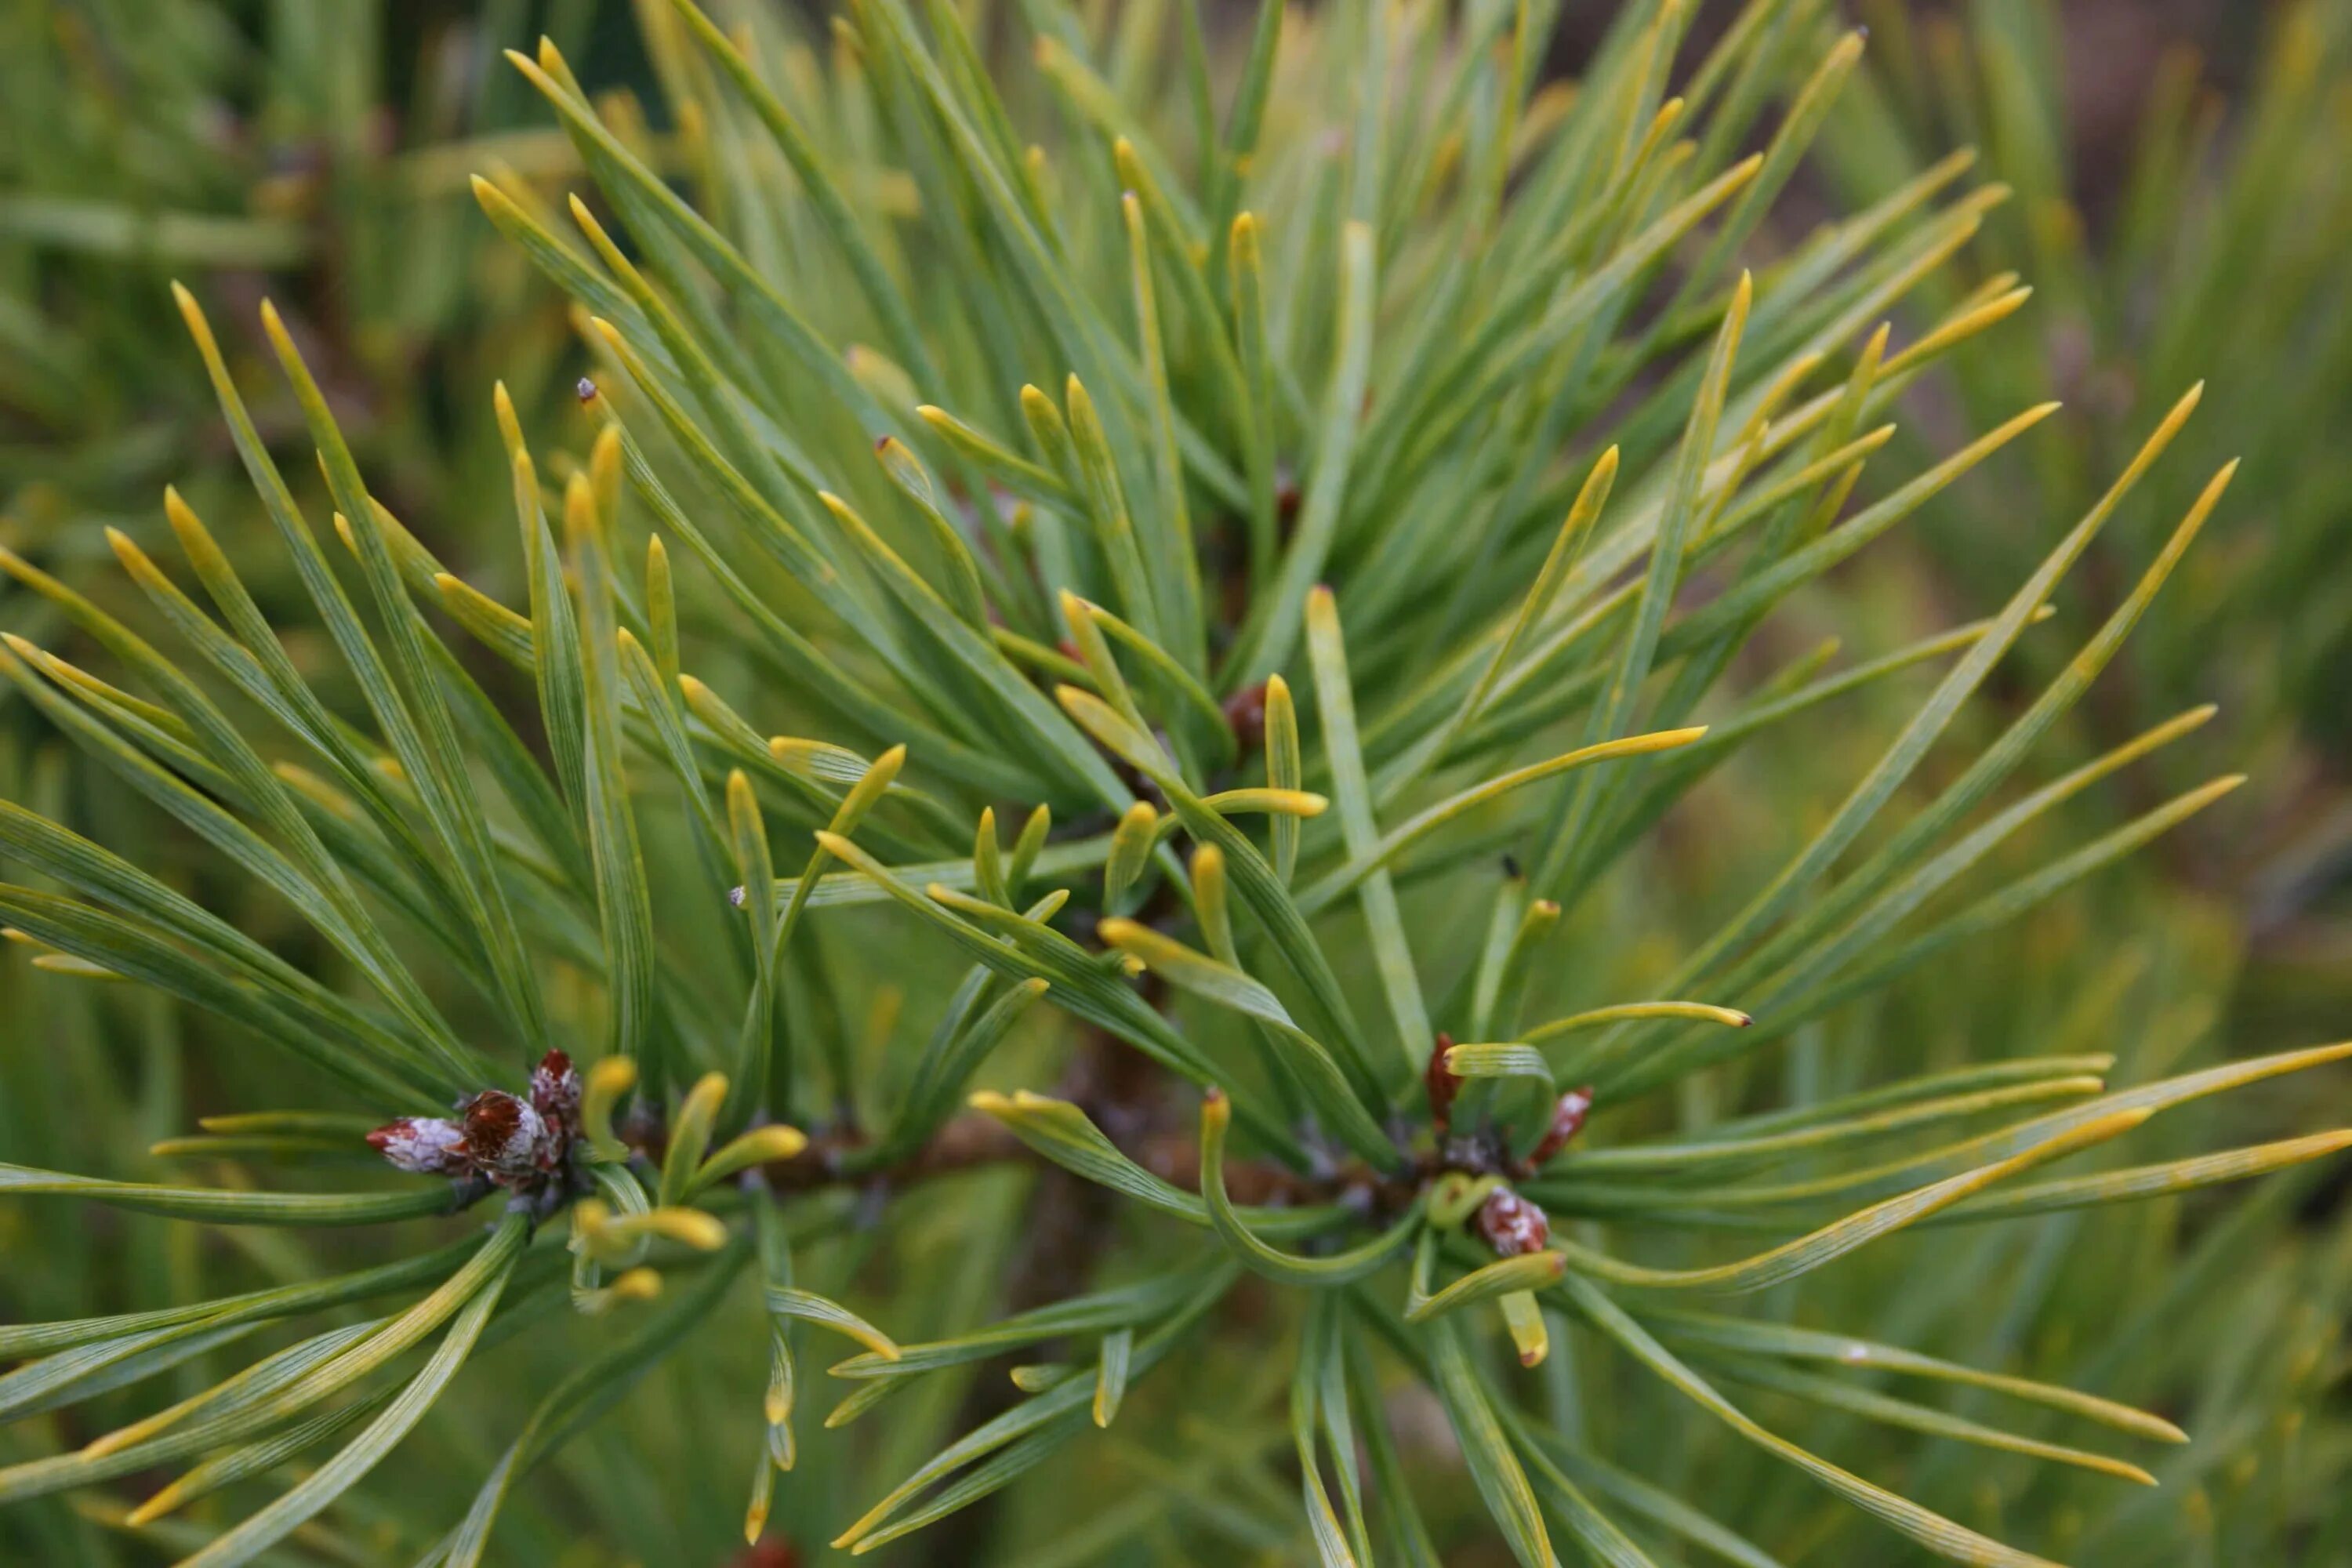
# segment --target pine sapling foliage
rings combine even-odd
[[[198,1568],[256,1561],[370,1496],[405,1561],[488,1563],[528,1478],[657,1364],[767,1365],[726,1384],[751,1482],[743,1531],[865,1553],[927,1530],[960,1563],[1018,1538],[1008,1503],[1099,1445],[1225,1442],[1186,1476],[1276,1475],[1296,1511],[1236,1504],[1271,1559],[1415,1564],[1482,1537],[1529,1565],[1680,1551],[1768,1563],[1706,1480],[1612,1439],[1604,1392],[1628,1380],[1930,1552],[1973,1564],[2044,1562],[1809,1450],[1750,1411],[1781,1396],[2123,1484],[2153,1480],[2137,1458],[2029,1436],[2003,1421],[2044,1413],[2142,1458],[2185,1435],[2155,1413],[1740,1306],[1917,1226],[1972,1226],[2213,1185],[2333,1152],[2340,1131],[2136,1164],[2120,1154],[2160,1112],[2352,1053],[2336,1045],[2110,1086],[2111,1057],[1988,1039],[1980,1060],[1929,1067],[1890,1040],[1866,1089],[1789,1098],[1766,1048],[2065,891],[2229,793],[2227,774],[2052,852],[2054,809],[2206,721],[2200,707],[2085,757],[2062,727],[2222,500],[2221,467],[2053,679],[1996,700],[1984,689],[2197,408],[2189,388],[2077,518],[2031,519],[2047,552],[1980,616],[1844,664],[1769,635],[1780,610],[1836,613],[1843,565],[2052,412],[2039,403],[1889,472],[1890,415],[1949,355],[2026,307],[2013,275],[1916,307],[2002,195],[1958,154],[1795,241],[1771,217],[1864,50],[1812,0],[1752,0],[1700,51],[1680,0],[1628,4],[1574,86],[1538,84],[1549,5],[1263,6],[1246,36],[1213,39],[1194,6],[964,8],[859,0],[813,44],[765,9],[670,1],[643,17],[674,132],[584,88],[552,44],[514,57],[586,175],[566,193],[491,168],[475,184],[488,219],[578,305],[581,454],[540,446],[498,394],[520,548],[466,580],[373,493],[301,350],[267,305],[260,331],[319,466],[282,464],[251,412],[257,384],[185,289],[177,302],[306,608],[298,648],[183,497],[164,498],[178,563],[109,534],[147,609],[121,617],[15,551],[0,565],[50,604],[91,666],[12,634],[0,674],[273,916],[307,931],[299,963],[154,868],[25,806],[0,804],[0,917],[59,975],[143,985],[216,1020],[220,1051],[290,1058],[284,1091],[165,1147],[237,1173],[207,1185],[0,1166],[0,1187],[218,1226],[297,1226],[331,1247],[289,1280],[132,1311],[0,1327],[0,1416],[108,1412],[0,1472],[0,1502],[87,1489],[130,1505],[118,1522]],[[1676,895],[1661,821],[1706,811],[1830,703],[1890,732],[1840,800],[1785,801],[1737,900],[1690,896],[1672,963],[1605,963],[1613,899]],[[447,1507],[362,1484],[446,1399],[492,1460]],[[1998,1394],[1967,1419],[1911,1396],[1935,1381]],[[552,1340],[562,1376],[501,1374]],[[1399,1417],[1441,1411],[1455,1461]],[[982,1225],[1004,1178],[1027,1209]],[[288,1179],[358,1158],[367,1180]],[[803,1395],[846,1391],[814,1432]]]

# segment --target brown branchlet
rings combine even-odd
[[[1264,744],[1268,682],[1261,680],[1234,692],[1222,704],[1223,712],[1243,754],[1246,755],[1260,749]]]

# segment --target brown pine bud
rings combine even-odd
[[[1506,1186],[1497,1186],[1485,1200],[1474,1219],[1477,1231],[1499,1257],[1509,1258],[1543,1249],[1549,1238],[1549,1218],[1542,1209]]]
[[[1549,1129],[1530,1156],[1530,1163],[1538,1167],[1548,1162],[1576,1136],[1586,1121],[1593,1103],[1593,1092],[1591,1085],[1565,1091],[1558,1100]]]
[[[550,1152],[558,1154],[579,1130],[583,1082],[567,1054],[559,1048],[550,1048],[534,1070],[530,1086],[530,1101],[547,1127],[549,1137],[544,1141]]]
[[[522,1099],[501,1090],[484,1090],[468,1102],[463,1112],[466,1142],[476,1168],[495,1182],[508,1185],[530,1179],[539,1169],[543,1142],[548,1142],[546,1124],[538,1111]]]
[[[439,1118],[402,1118],[367,1133],[366,1141],[395,1168],[410,1173],[463,1175],[470,1170],[466,1132],[457,1122]]]
[[[1425,1068],[1424,1087],[1433,1122],[1441,1136],[1449,1130],[1451,1109],[1463,1079],[1446,1064],[1446,1057],[1454,1043],[1449,1034],[1439,1032]]]

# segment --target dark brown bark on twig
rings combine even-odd
[[[1027,1222],[1009,1272],[1006,1308],[1011,1313],[1032,1310],[1082,1292],[1116,1221],[1116,1194],[1056,1166],[1042,1165],[1025,1210]],[[1137,1119],[1162,1088],[1149,1058],[1102,1030],[1087,1029],[1056,1091],[1081,1107],[1116,1141],[1140,1129],[1118,1125]],[[933,1531],[925,1560],[940,1568],[982,1561],[999,1521],[998,1497],[992,1496],[952,1514]],[[954,1420],[953,1430],[967,1433],[1011,1408],[1020,1395],[1002,1364],[981,1363]]]

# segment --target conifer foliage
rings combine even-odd
[[[585,87],[553,45],[511,55],[587,176],[567,192],[487,165],[474,185],[487,219],[571,300],[587,363],[576,425],[529,430],[499,392],[518,540],[448,563],[373,492],[298,342],[267,304],[249,363],[184,289],[176,302],[303,606],[268,612],[194,509],[165,494],[175,560],[109,534],[140,609],[7,550],[0,566],[55,608],[58,647],[10,634],[0,672],[64,735],[200,845],[201,881],[0,803],[0,917],[61,984],[129,982],[206,1016],[218,1051],[287,1060],[282,1092],[158,1145],[179,1176],[0,1167],[0,1202],[88,1204],[210,1227],[299,1227],[244,1248],[271,1284],[0,1331],[0,1418],[99,1410],[0,1468],[0,1503],[68,1494],[196,1568],[290,1558],[345,1528],[425,1568],[525,1560],[533,1475],[651,1372],[694,1379],[696,1417],[732,1448],[729,1532],[929,1561],[1102,1561],[1153,1531],[1320,1564],[1430,1564],[1482,1538],[1525,1564],[1797,1561],[1805,1531],[1741,1510],[1742,1489],[1615,1435],[1606,1405],[1645,1400],[1868,1518],[1843,1559],[2032,1565],[2062,1543],[1952,1517],[1783,1433],[1804,1405],[2127,1488],[2186,1433],[2155,1412],[1903,1348],[1861,1294],[1822,1327],[1813,1288],[1913,1226],[1983,1227],[2240,1181],[2338,1151],[2344,1131],[2179,1153],[2144,1123],[2352,1051],[2330,1045],[2110,1083],[2114,1055],[1988,1038],[1978,1060],[1931,1065],[1889,1039],[1853,1093],[1801,1096],[1764,1063],[1820,1021],[2058,897],[2229,794],[2231,773],[2084,831],[2076,798],[2207,721],[2196,707],[2097,752],[2066,721],[2227,498],[2233,464],[2203,475],[2105,610],[2022,692],[1991,685],[2198,408],[2183,385],[2077,516],[2002,519],[2040,543],[2006,593],[1851,658],[1774,635],[1784,611],[1836,618],[1846,565],[2036,426],[2053,405],[2029,402],[1910,462],[1890,440],[1908,391],[2029,306],[2014,275],[1917,307],[2003,195],[1959,152],[1800,237],[1778,211],[1865,49],[1820,0],[1748,0],[1700,47],[1684,0],[1628,0],[1580,79],[1542,83],[1549,4],[1264,5],[1228,37],[1198,6],[857,1],[809,38],[764,8],[659,0],[641,16],[672,129]],[[1842,796],[1773,799],[1763,841],[1678,888],[1662,840],[1734,797],[1825,712],[1873,737]],[[1607,930],[1649,900],[1678,900],[1679,952],[1635,958]],[[709,1481],[649,1441],[633,1478],[699,1517]],[[1052,1478],[1110,1454],[1123,1514],[1079,1513]],[[371,1486],[395,1447],[465,1471],[462,1489]],[[298,406],[315,477],[256,426],[264,390]]]

